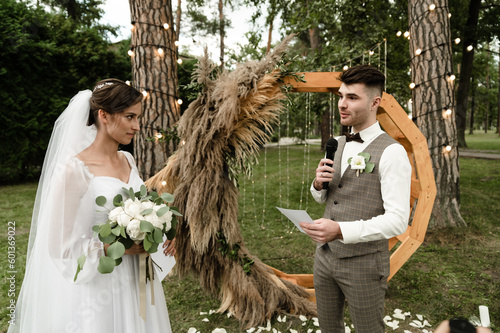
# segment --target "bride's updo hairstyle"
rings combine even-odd
[[[128,85],[124,82],[120,80],[111,78],[99,81],[93,90],[91,99],[90,100],[90,108],[89,117],[87,123],[88,126],[94,125],[98,126],[96,120],[98,115],[99,109],[101,109],[112,115],[123,112],[125,109],[138,103],[142,100],[143,96],[138,90]]]

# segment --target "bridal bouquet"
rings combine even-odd
[[[138,193],[131,189],[122,188],[130,197],[124,201],[121,194],[116,195],[113,200],[114,209],[109,211],[107,221],[92,228],[102,242],[111,245],[106,249],[106,254],[100,257],[97,270],[103,274],[110,273],[121,263],[125,250],[136,244],[143,244],[144,249],[149,253],[155,253],[162,242],[164,234],[170,240],[174,238],[175,234],[176,216],[183,216],[174,209],[166,205],[173,202],[174,198],[172,194],[166,193],[159,195],[155,192],[147,193],[146,187],[142,185]],[[74,280],[75,282],[86,261],[86,257],[84,253],[78,260]],[[95,199],[98,206],[104,207],[107,201],[104,196],[100,196]]]

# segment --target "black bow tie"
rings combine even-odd
[[[346,136],[346,142],[355,141],[362,143],[364,142],[361,138],[359,132],[355,134],[354,135],[346,132],[344,132],[343,135]]]

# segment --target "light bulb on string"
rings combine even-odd
[[[417,49],[415,52],[415,56],[416,54],[417,56],[421,54],[422,52],[422,50],[421,49]]]
[[[131,57],[135,54],[134,53],[132,49],[129,49],[128,52],[127,52],[130,57]]]
[[[436,7],[436,5],[435,4],[431,4],[429,7],[430,12],[431,11],[434,11]]]
[[[177,102],[180,106],[181,105],[183,104],[183,100],[182,99],[178,99]]]
[[[410,83],[409,87],[411,88],[409,89],[414,89],[416,85],[416,84],[412,82],[413,83]]]
[[[148,96],[148,92],[145,90],[143,90],[142,93],[144,97],[147,97]]]
[[[169,29],[169,24],[168,23],[164,23],[163,26],[163,27],[165,30]]]
[[[446,145],[444,149],[445,149],[446,152],[450,152],[452,149],[451,145]]]
[[[405,34],[404,32],[403,36],[408,38],[410,36],[410,32],[409,31],[405,31]]]
[[[443,119],[447,119],[451,116],[452,112],[452,110],[448,108],[449,109],[444,109],[443,112],[442,117],[443,115]]]
[[[178,64],[182,64],[182,62],[183,62],[181,58],[180,57],[177,61]]]
[[[448,13],[448,18],[451,18],[452,14],[450,13]]]
[[[374,54],[374,51],[372,50],[370,50],[369,53],[370,56]]]
[[[469,52],[473,50],[474,47],[471,45],[470,44],[467,48],[467,52],[468,50]]]
[[[157,140],[158,139],[161,139],[163,136],[159,131],[156,135]]]
[[[163,181],[161,182],[162,186],[164,186],[168,183],[165,181]]]
[[[158,53],[160,56],[163,55],[164,52],[162,48],[160,46],[158,49]]]
[[[174,43],[174,44],[177,48],[179,46],[179,42],[177,39]]]
[[[126,84],[130,86],[131,82],[128,80],[124,82],[126,83]]]
[[[344,71],[348,69],[349,68],[346,64],[343,68]]]
[[[131,24],[131,31],[134,31],[135,27],[135,25],[133,24]]]
[[[399,30],[396,34],[397,37],[400,37],[402,34],[401,30],[400,32]]]
[[[461,40],[460,38],[457,38],[454,40],[455,44],[459,44]]]

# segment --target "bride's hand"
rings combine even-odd
[[[164,250],[163,251],[165,255],[175,256],[176,252],[175,247],[175,238],[171,239],[173,240],[166,240],[163,245]]]
[[[135,255],[143,253],[146,253],[146,251],[145,251],[142,243],[140,244],[135,244],[134,242],[134,245],[128,249],[125,250],[125,255]]]

